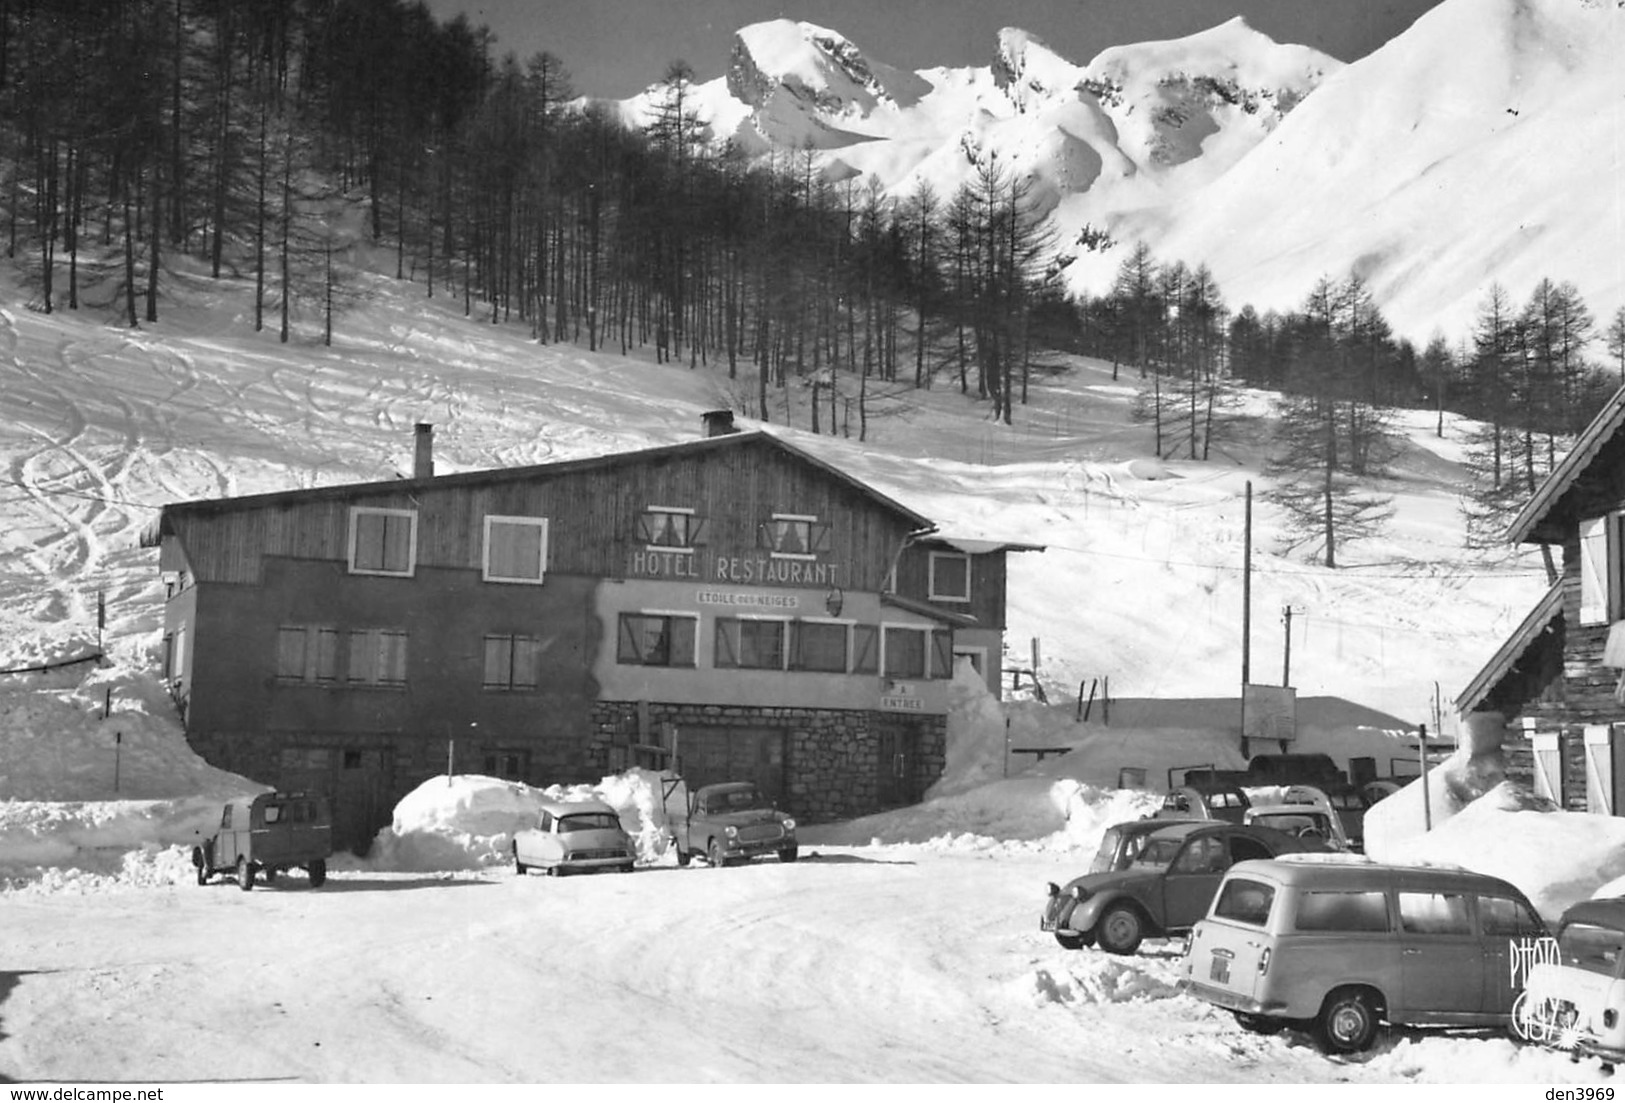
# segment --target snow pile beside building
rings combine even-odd
[[[640,861],[655,861],[664,850],[664,832],[653,818],[658,782],[654,774],[633,771],[605,778],[596,785],[533,787],[522,783],[479,775],[440,775],[424,782],[396,804],[392,825],[379,831],[364,866],[381,871],[426,871],[471,870],[510,862],[513,834],[536,825],[543,801],[600,799],[615,809],[636,844]]]
[[[1549,922],[1555,921],[1567,906],[1595,895],[1603,884],[1625,876],[1625,819],[1597,814],[1544,810],[1532,806],[1527,790],[1513,782],[1502,782],[1483,796],[1467,804],[1433,830],[1389,842],[1379,859],[1388,863],[1456,866],[1503,878],[1520,888]],[[1398,798],[1398,794],[1379,803],[1377,809]]]
[[[1427,772],[1425,798],[1422,778],[1417,779],[1367,810],[1364,820],[1365,852],[1378,861],[1390,861],[1411,841],[1432,829],[1440,828],[1480,798],[1503,784],[1505,776],[1502,748],[1505,726],[1500,714],[1483,713],[1469,718],[1461,744],[1446,760]],[[1519,807],[1540,808],[1539,801],[1524,789],[1516,801]],[[1515,789],[1509,788],[1502,800],[1513,800]]]

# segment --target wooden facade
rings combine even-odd
[[[994,693],[1000,685],[1007,552],[1031,546],[947,540],[922,516],[769,433],[741,433],[589,460],[184,503],[165,507],[155,535],[171,590],[166,612],[166,676],[193,745],[210,762],[268,784],[326,789],[346,845],[363,846],[405,792],[440,772],[489,773],[539,785],[590,782],[632,765],[669,766],[674,754],[696,785],[743,770],[768,787],[787,810],[809,821],[856,815],[917,800],[945,767],[947,688],[955,654],[971,657]],[[505,544],[541,549],[533,576],[510,577]]]
[[[1615,790],[1625,794],[1625,627],[1625,431],[1625,392],[1623,388],[1578,439],[1575,446],[1540,486],[1509,527],[1508,538],[1515,543],[1543,545],[1553,550],[1563,565],[1560,578],[1456,700],[1459,712],[1492,711],[1502,714],[1523,738],[1508,756],[1510,771],[1568,810],[1622,814]],[[1608,655],[1611,636],[1620,655]]]

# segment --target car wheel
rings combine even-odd
[[[674,844],[676,852],[676,860],[679,867],[687,867],[690,863],[693,857],[692,852],[684,850],[680,843]]]
[[[517,842],[512,843],[512,849],[515,865],[516,873],[520,875],[525,875],[528,871],[528,867],[520,860],[517,849]]]
[[[714,868],[723,868],[726,864],[722,846],[718,840],[712,839],[709,843],[707,852],[709,864]]]
[[[277,867],[269,866],[264,868],[262,872],[263,880],[266,885],[271,885],[275,883],[279,872]]]
[[[1079,950],[1093,945],[1095,941],[1094,933],[1082,933],[1070,931],[1055,931],[1055,938],[1061,947],[1068,950]]]
[[[1287,1026],[1286,1021],[1279,1018],[1239,1011],[1234,1011],[1234,1016],[1238,1024],[1247,1032],[1263,1035],[1272,1035],[1280,1032]]]
[[[192,861],[196,869],[197,884],[201,886],[209,883],[210,875],[203,847],[194,847],[192,851]]]
[[[255,874],[253,865],[243,856],[239,856],[235,868],[237,884],[244,891],[250,891],[253,886]]]
[[[797,860],[798,856],[798,848],[793,846],[782,849],[778,851],[778,859],[782,862],[793,862]]]
[[[1096,934],[1100,947],[1113,954],[1128,955],[1135,953],[1144,937],[1144,926],[1139,913],[1131,904],[1119,903],[1108,908],[1098,921]]]
[[[1375,1040],[1379,1027],[1378,1015],[1369,994],[1358,990],[1341,990],[1328,997],[1316,1022],[1316,1032],[1324,1048],[1333,1053],[1351,1053],[1368,1049]]]
[[[325,859],[315,859],[310,862],[307,868],[311,888],[319,888],[325,883],[326,875]]]

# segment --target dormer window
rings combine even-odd
[[[350,527],[348,553],[349,570],[353,573],[410,577],[414,574],[418,516],[416,511],[369,507],[355,507],[350,510]]]
[[[768,522],[759,527],[759,545],[768,548],[773,559],[815,560],[820,553],[830,551],[830,526],[820,523],[815,516],[774,513]]]
[[[971,598],[971,579],[970,556],[964,553],[931,551],[929,555],[929,586],[928,595],[931,600],[959,602],[969,602]]]
[[[651,550],[690,551],[706,542],[707,519],[697,515],[693,509],[680,507],[650,506],[638,518],[638,539]]]

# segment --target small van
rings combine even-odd
[[[1507,881],[1459,869],[1397,866],[1355,861],[1311,862],[1287,858],[1236,863],[1225,875],[1206,918],[1196,924],[1188,941],[1181,984],[1198,997],[1232,1012],[1244,1029],[1268,1034],[1292,1025],[1310,1028],[1329,1052],[1354,1052],[1371,1047],[1383,1022],[1411,1026],[1509,1026],[1515,997],[1512,963],[1522,949],[1547,936],[1545,925],[1524,895]]]

